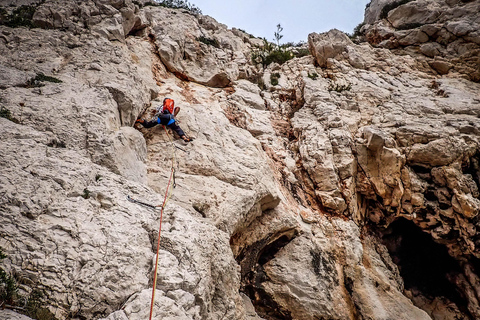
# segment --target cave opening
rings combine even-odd
[[[387,229],[382,232],[382,241],[387,248],[391,256],[392,260],[399,268],[400,274],[404,281],[405,290],[419,293],[430,301],[442,297],[454,303],[462,313],[469,315],[467,307],[468,302],[463,294],[454,283],[455,279],[463,272],[457,260],[450,256],[447,249],[444,245],[435,242],[431,236],[425,232],[413,222],[404,218],[400,218],[391,224]]]
[[[281,233],[271,234],[260,240],[247,246],[243,246],[238,236],[232,236],[231,241],[231,247],[239,246],[242,250],[236,250],[236,259],[241,267],[241,286],[240,291],[249,297],[258,315],[267,320],[292,320],[292,317],[288,309],[280,305],[266,288],[265,283],[271,280],[264,267],[268,263],[275,258],[278,253],[294,239],[297,234],[297,229],[283,230]]]

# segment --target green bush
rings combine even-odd
[[[5,118],[13,122],[18,123],[20,122],[15,118],[12,115],[10,110],[2,106],[0,108],[0,117]]]
[[[64,82],[59,79],[53,77],[47,76],[42,73],[37,73],[35,77],[28,80],[25,86],[25,87],[29,88],[34,87],[40,87],[44,86],[44,82],[60,83]]]
[[[251,55],[251,59],[254,64],[260,63],[264,68],[270,64],[275,62],[281,65],[287,61],[295,57],[295,56],[288,48],[288,44],[280,45],[280,39],[284,36],[280,34],[283,29],[278,23],[277,27],[277,31],[274,33],[275,37],[276,45],[267,41],[264,37],[263,42],[263,46],[257,46],[252,50]]]
[[[7,273],[0,266],[0,307],[4,306],[5,304],[14,305],[18,297],[18,290],[16,282],[13,276]],[[3,252],[3,250],[0,246],[0,262],[7,257]]]
[[[265,90],[267,89],[262,76],[263,74],[259,72],[260,73],[256,73],[252,74],[248,77],[247,76],[247,80],[258,85],[258,86],[261,90]]]
[[[47,309],[42,307],[43,303],[42,301],[43,295],[39,290],[33,290],[29,296],[25,308],[24,314],[34,319],[43,320],[55,320],[55,316]]]
[[[275,46],[274,44],[270,43],[265,39],[263,39],[264,45],[260,47],[257,47],[252,50],[251,57],[253,63],[260,63],[264,68],[270,64],[275,62],[281,65],[295,56],[291,51],[286,50],[283,46]]]
[[[43,3],[45,1],[41,1],[40,3],[34,6],[30,5],[23,5],[14,9],[10,15],[4,8],[0,8],[0,24],[13,28],[20,27],[25,26],[23,27],[33,28],[34,26],[33,21],[32,23],[33,16],[39,4]]]
[[[278,85],[279,82],[278,81],[281,76],[279,73],[272,73],[270,76],[270,82],[272,86],[274,86]]]
[[[304,46],[306,43],[304,41],[300,41],[296,43],[292,42],[288,42],[282,45],[282,46],[289,47],[293,47],[298,48]]]
[[[208,38],[202,35],[202,36],[196,38],[196,40],[205,44],[208,45],[212,46],[216,48],[220,48],[220,46],[219,42],[215,39]]]
[[[83,191],[82,197],[85,199],[89,199],[90,197],[91,191],[86,188]]]
[[[300,49],[296,49],[293,53],[295,57],[299,58],[310,55],[310,53],[309,49],[305,48],[298,48]]]
[[[415,0],[400,0],[395,2],[389,3],[382,8],[380,15],[380,19],[384,19],[387,18],[389,12],[394,9],[400,6],[413,1]]]
[[[281,48],[273,51],[268,54],[265,59],[265,64],[268,65],[275,62],[276,63],[280,64],[280,65],[293,58],[294,56],[292,52],[284,50]]]
[[[350,91],[351,87],[351,84],[345,84],[331,83],[328,88],[327,90],[330,91],[335,91],[339,93],[343,91]]]
[[[14,277],[8,274],[0,267],[0,309],[5,308],[7,304],[10,307],[18,307],[18,311],[34,319],[41,320],[55,320],[54,315],[47,309],[42,307],[43,303],[42,300],[43,294],[38,290],[34,290],[27,296],[22,296],[18,294],[18,289],[17,282]],[[0,262],[7,257],[0,246]]]
[[[34,79],[34,80],[43,82],[48,81],[46,82],[61,83],[63,82],[59,79],[53,77],[47,76],[42,73],[38,73]]]
[[[238,30],[244,33],[250,37],[248,38],[252,38],[251,39],[255,38],[255,36],[249,33],[242,29],[238,28]]]
[[[310,74],[310,72],[309,71],[307,76],[311,79],[314,80],[316,80],[318,78],[318,74],[314,72],[315,73]]]
[[[198,7],[194,5],[189,3],[189,1],[183,0],[158,0],[154,1],[146,2],[142,5],[139,1],[134,1],[132,2],[140,7],[140,8],[144,6],[158,6],[176,9],[182,9],[186,10],[190,13],[195,14],[202,14],[202,12]]]
[[[257,82],[258,87],[262,90],[266,90],[267,88],[263,79],[261,78],[259,78]]]
[[[352,38],[358,37],[362,35],[361,30],[361,29],[365,24],[365,22],[363,22],[359,24],[354,28],[353,33],[351,37]]]

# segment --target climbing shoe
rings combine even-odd
[[[193,138],[184,136],[182,138],[184,142],[188,143],[189,142],[193,141]]]
[[[138,123],[143,125],[145,121],[144,119],[137,119],[135,122],[136,125]]]

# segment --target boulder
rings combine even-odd
[[[328,59],[336,57],[346,50],[346,47],[353,44],[346,34],[336,29],[333,29],[325,33],[320,34],[314,33],[309,34],[308,39],[309,49],[312,54],[316,60],[320,67],[327,67],[327,63]]]

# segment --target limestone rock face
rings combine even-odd
[[[476,82],[480,81],[480,59],[479,34],[480,26],[478,18],[480,7],[480,1],[432,1],[428,0],[416,1],[396,1],[374,0],[366,7],[365,20],[367,26],[365,30],[365,38],[373,45],[386,48],[400,48],[408,50],[409,54],[424,56],[420,59],[428,63],[435,73],[442,75],[451,72],[458,72],[467,78]]]
[[[308,39],[312,54],[316,59],[320,67],[327,67],[327,60],[330,58],[334,58],[345,50],[347,45],[353,44],[350,40],[346,34],[336,29],[333,29],[328,32],[320,35],[315,33],[310,34]]]
[[[0,119],[0,246],[7,255],[0,267],[16,278],[20,295],[29,298],[40,292],[42,305],[58,319],[80,318],[118,320],[147,319],[150,310],[161,210],[129,201],[127,197],[160,207],[166,194],[168,200],[163,213],[153,319],[408,319],[479,318],[480,312],[478,294],[478,218],[480,211],[480,115],[479,84],[463,77],[465,71],[477,48],[472,10],[479,1],[457,2],[413,1],[390,10],[386,18],[381,18],[382,8],[392,1],[372,1],[366,12],[366,37],[372,42],[356,44],[338,30],[308,36],[311,55],[262,68],[252,65],[249,52],[260,41],[216,22],[213,18],[170,8],[149,5],[147,1],[9,1],[7,11],[24,4],[34,6],[33,28],[0,26],[0,97],[3,110]],[[417,237],[415,245],[404,245],[415,233],[396,229],[398,223],[409,226],[442,248],[444,273],[434,279],[435,272],[410,263],[408,252],[428,245]],[[147,129],[134,122],[139,116],[149,120],[164,97],[171,97],[181,109],[176,120],[193,142],[186,144],[169,130],[159,126]],[[0,310],[0,319],[26,319],[10,310]],[[421,27],[399,31],[411,23],[423,23]],[[270,75],[278,73],[278,85],[271,84]],[[264,87],[245,79],[263,79]]]
[[[152,36],[156,44],[159,56],[169,71],[175,74],[182,79],[192,81],[212,87],[225,87],[238,79],[240,74],[248,72],[249,49],[250,45],[236,35],[225,26],[217,23],[213,18],[207,17],[197,18],[188,14],[182,13],[183,17],[178,17],[178,10],[147,11],[146,15],[152,23]]]

